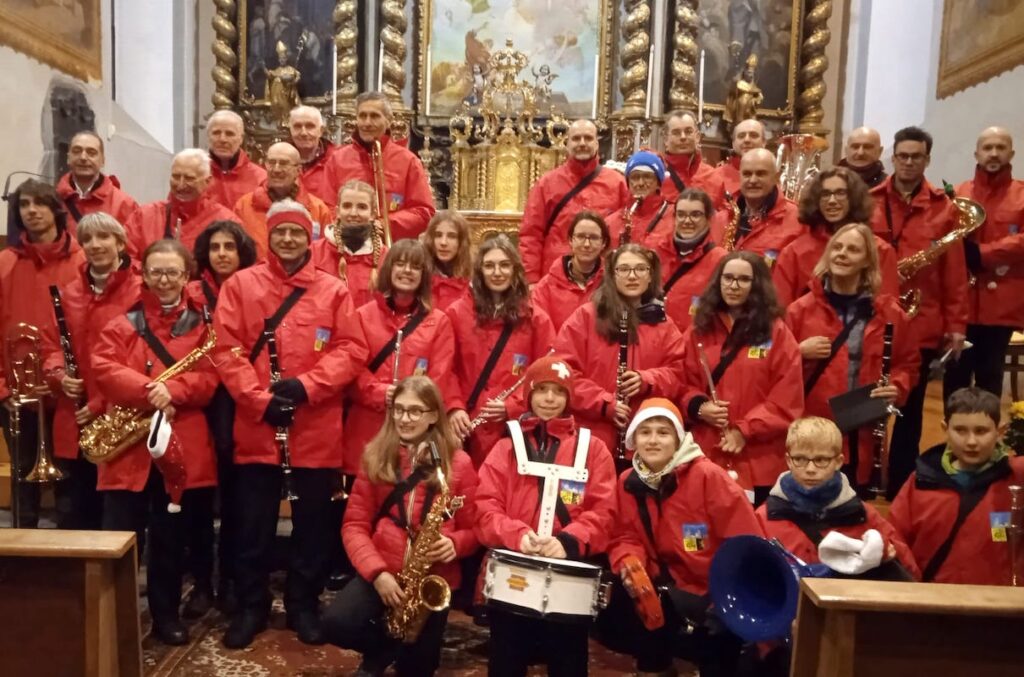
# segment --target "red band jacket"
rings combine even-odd
[[[189,251],[193,250],[196,239],[210,223],[219,220],[237,221],[235,214],[229,209],[204,195],[194,202],[179,202],[172,197],[141,206],[133,215],[125,226],[127,238],[127,252],[134,260],[139,260],[146,247],[156,241],[168,237],[179,239]]]
[[[449,277],[439,272],[436,267],[432,276],[432,301],[435,308],[439,310],[445,311],[458,301],[471,296],[469,279],[460,277]]]
[[[728,159],[718,164],[715,168],[715,176],[723,187],[723,189],[731,195],[733,199],[739,199],[740,179],[739,167],[741,158],[741,155],[733,155]]]
[[[297,378],[304,388],[309,401],[297,407],[289,434],[292,467],[338,468],[342,461],[343,417],[342,390],[353,381],[367,358],[366,340],[358,323],[348,290],[338,279],[316,269],[310,261],[289,276],[274,255],[268,261],[234,273],[222,286],[215,315],[218,344],[216,355],[218,373],[237,406],[234,425],[235,463],[280,463],[274,428],[261,420],[271,399],[269,354],[265,345],[250,363],[250,353],[263,332],[265,319],[272,317],[295,287],[307,290],[281,321],[275,332],[282,379]]]
[[[234,163],[229,167],[225,168],[217,157],[211,153],[210,157],[211,177],[205,195],[229,210],[233,210],[239,199],[245,195],[252,192],[267,179],[265,169],[251,160],[245,151],[240,149]]]
[[[372,299],[373,291],[371,284],[372,273],[375,269],[373,262],[372,246],[368,243],[356,253],[345,252],[346,266],[346,283],[356,309]],[[311,247],[312,261],[316,267],[329,275],[337,277],[341,255],[336,245],[326,237],[314,242]],[[378,259],[378,267],[388,250],[382,246]]]
[[[589,301],[593,293],[601,283],[603,276],[603,269],[599,259],[593,273],[582,286],[569,278],[569,270],[571,255],[566,255],[552,263],[547,273],[531,291],[531,302],[535,308],[539,308],[547,313],[552,322],[555,332],[559,331],[569,317],[580,307]]]
[[[338,199],[338,191],[340,183],[336,188],[331,180],[328,170],[332,158],[339,148],[334,144],[321,140],[320,149],[314,158],[302,164],[300,180],[305,190],[318,198],[330,207],[336,206]]]
[[[100,175],[97,182],[89,193],[83,196],[77,192],[70,173],[66,173],[59,181],[56,187],[57,194],[67,207],[67,223],[70,230],[74,235],[80,218],[95,212],[103,212],[112,216],[124,226],[138,207],[135,200],[121,189],[118,179],[112,175]]]
[[[184,293],[176,307],[168,312],[163,311],[160,301],[151,291],[143,290],[140,295],[141,303],[110,321],[100,332],[92,353],[92,371],[108,407],[119,405],[138,409],[145,412],[154,411],[147,401],[148,385],[167,368],[141,336],[131,318],[132,314],[143,313],[148,330],[161,342],[171,357],[178,361],[205,341],[207,329],[199,310],[193,307]],[[210,401],[218,382],[210,357],[206,355],[191,369],[165,381],[176,412],[171,424],[185,454],[186,489],[216,485],[216,461],[203,407]],[[115,458],[98,466],[97,489],[143,491],[150,473],[152,460],[144,439]]]
[[[723,248],[716,246],[708,235],[704,242],[687,255],[680,256],[673,241],[674,231],[663,236],[660,241],[648,243],[661,260],[662,287],[669,287],[665,293],[665,302],[666,312],[682,333],[691,325],[700,298],[707,286],[718,263],[727,253]],[[685,269],[676,276],[680,268]]]
[[[610,214],[606,219],[612,248],[618,247],[624,234],[627,219],[632,223],[630,242],[650,247],[650,241],[658,239],[664,232],[674,230],[674,204],[667,201],[657,192],[642,200],[632,216],[627,215],[636,201],[632,196],[626,205]]]
[[[673,174],[683,183],[683,190],[692,188],[701,190],[708,194],[715,208],[719,210],[724,204],[725,185],[712,166],[703,161],[700,151],[688,155],[663,153],[659,154],[665,164],[666,175],[661,188],[661,193],[664,198],[671,203],[676,203],[680,190],[672,176]]]
[[[738,232],[735,242],[735,249],[755,252],[763,257],[772,269],[782,250],[806,231],[806,227],[798,219],[798,210],[796,205],[776,190],[774,203],[760,219],[752,223],[750,232],[741,238]],[[731,209],[725,208],[716,212],[711,224],[711,237],[716,242],[723,242],[725,229],[733,216]],[[743,196],[734,196],[743,212],[745,201]]]
[[[264,181],[256,190],[243,196],[234,207],[235,216],[233,220],[240,221],[244,229],[256,243],[258,259],[262,260],[268,258],[267,212],[273,203]],[[301,184],[293,199],[308,209],[314,223],[314,234],[318,231],[322,234],[325,227],[334,221],[334,215],[330,208],[315,196],[304,189]]]

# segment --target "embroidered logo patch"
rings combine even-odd
[[[512,361],[512,374],[517,376],[521,374],[528,361],[527,356],[522,354],[514,354]]]
[[[582,505],[584,496],[585,483],[571,480],[561,480],[559,484],[559,496],[565,506],[574,505]]]
[[[991,537],[993,542],[1007,542],[1007,530],[1010,525],[1010,512],[994,512],[990,513],[990,523]]]
[[[326,347],[331,335],[331,330],[323,327],[317,327],[315,335],[314,349],[316,352],[320,352]]]
[[[682,530],[684,550],[687,552],[696,552],[703,551],[706,547],[706,541],[708,534],[708,528],[706,523],[697,523],[695,524],[682,524]]]
[[[766,250],[763,257],[765,262],[770,269],[774,266],[779,254],[779,250],[770,249]]]
[[[399,209],[404,202],[404,195],[396,193],[391,193],[389,196],[389,200],[388,211],[395,211]]]
[[[1018,234],[1020,229],[1019,224],[1011,224],[1008,226],[1008,230],[1009,234],[1014,235]]]
[[[758,345],[748,347],[747,357],[750,359],[762,359],[766,358],[773,342],[770,340]]]
[[[691,304],[689,308],[689,313],[691,316],[695,316],[697,312],[699,304],[699,299],[700,299],[699,295],[691,296]]]
[[[425,375],[427,372],[429,364],[429,359],[425,357],[421,357],[416,360],[414,371],[412,375],[420,376]]]

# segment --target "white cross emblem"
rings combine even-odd
[[[568,379],[570,375],[570,370],[564,362],[557,362],[552,364],[552,369],[557,372],[560,379]]]

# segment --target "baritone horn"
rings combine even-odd
[[[36,327],[23,322],[17,324],[6,338],[5,348],[9,374],[9,383],[13,408],[11,428],[13,446],[20,452],[20,410],[26,406],[35,406],[38,418],[38,436],[36,459],[34,466],[24,478],[20,478],[17,463],[12,466],[12,473],[19,482],[46,483],[65,479],[64,475],[54,464],[51,447],[48,437],[48,427],[45,397],[39,390],[46,384],[43,376],[41,334]]]
[[[790,134],[780,138],[776,156],[776,166],[779,173],[779,184],[786,198],[793,200],[798,200],[805,186],[816,177],[820,170],[821,153],[828,147],[828,142],[823,138],[810,134]]]

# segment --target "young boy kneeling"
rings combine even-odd
[[[889,518],[908,544],[922,569],[924,582],[1006,585],[1010,583],[1010,556],[1006,536],[1010,513],[1009,485],[1024,483],[1024,458],[1013,457],[1001,439],[1005,427],[1000,427],[1000,398],[978,387],[957,389],[948,399],[942,427],[947,436],[946,442],[932,447],[918,458],[916,469],[893,502]]]

